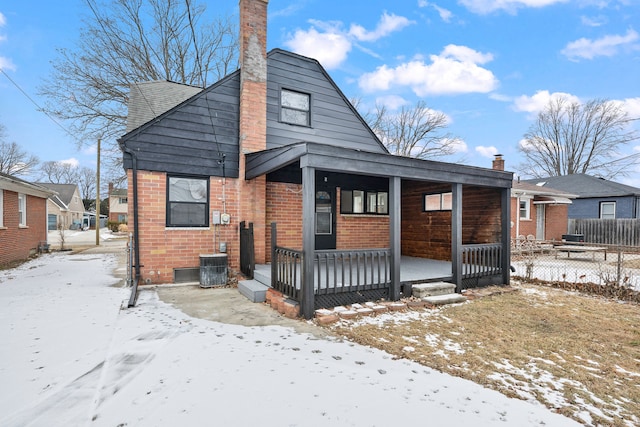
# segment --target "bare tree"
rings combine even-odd
[[[83,167],[78,170],[78,184],[80,193],[83,200],[95,199],[96,191],[97,178],[96,171],[87,167]]]
[[[620,149],[639,138],[638,133],[632,129],[631,125],[634,119],[630,118],[620,103],[601,99],[592,100],[585,103],[573,102],[565,98],[558,98],[553,100],[539,113],[535,122],[526,134],[519,148],[526,160],[518,169],[523,175],[536,177],[557,176],[582,173],[597,175],[608,178],[626,174],[638,161],[640,154],[622,155]]]
[[[102,137],[105,157],[121,157],[114,140],[124,133],[127,115],[127,103],[130,84],[144,81],[165,80],[203,87],[237,67],[237,38],[235,26],[228,17],[220,17],[210,22],[205,22],[205,6],[190,0],[181,2],[160,0],[117,0],[99,3],[100,0],[84,0],[89,12],[75,49],[58,48],[58,58],[54,60],[52,73],[38,91],[49,100],[44,109],[51,114],[68,122],[79,145],[89,144]]]
[[[5,126],[0,123],[0,172],[16,176],[27,175],[38,165],[39,161],[37,157],[28,153],[24,150],[15,142],[10,142],[6,141],[6,133]]]
[[[70,163],[55,161],[47,161],[42,163],[40,167],[41,181],[56,184],[77,184],[79,180],[79,172],[78,167]]]
[[[449,120],[444,113],[428,108],[424,101],[419,101],[412,107],[402,107],[398,113],[391,112],[383,105],[376,105],[375,111],[363,113],[363,117],[370,127],[386,147],[390,153],[401,156],[425,159],[432,159],[453,154],[455,153],[460,143],[460,139],[445,131]],[[353,98],[352,103],[357,109],[360,104],[360,100]]]

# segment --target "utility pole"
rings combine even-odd
[[[99,234],[100,226],[100,163],[101,139],[99,138],[97,142],[97,174],[96,197],[96,217],[95,221],[96,239],[96,246],[100,246],[100,238]]]

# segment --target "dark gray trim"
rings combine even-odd
[[[452,265],[452,280],[455,285],[456,283],[456,292],[461,292],[462,288],[462,194],[463,190],[461,184],[457,183],[452,185],[452,212],[451,225],[452,233],[451,237]]]
[[[501,194],[501,233],[502,255],[501,263],[502,271],[502,280],[504,285],[510,285],[510,244],[511,222],[511,198],[510,189],[502,189]]]
[[[320,144],[305,142],[289,146],[247,154],[247,166],[245,178],[252,179],[278,169],[299,160],[301,168],[310,167],[321,170],[384,177],[399,177],[403,179],[408,179],[447,183],[455,183],[503,188],[511,188],[513,173],[462,165],[403,157],[386,154],[367,152]]]
[[[391,277],[390,299],[395,301],[400,299],[400,288],[401,284],[400,280],[401,256],[401,179],[397,177],[392,177],[389,183],[389,220],[391,259],[390,263]]]
[[[304,256],[302,263],[302,273],[303,285],[301,291],[301,309],[303,317],[306,319],[312,318],[314,310],[314,259],[313,255],[315,250],[314,220],[315,216],[315,168],[306,167],[302,169],[303,207],[302,217],[303,221],[302,246]]]

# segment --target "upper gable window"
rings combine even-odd
[[[282,122],[303,126],[310,126],[310,95],[308,94],[282,89],[280,100],[281,112],[280,117]]]

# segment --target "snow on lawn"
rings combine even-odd
[[[316,425],[349,426],[428,425],[521,426],[570,426],[579,424],[546,409],[538,403],[512,399],[468,381],[446,375],[405,360],[395,360],[384,352],[347,342],[321,339],[283,327],[246,327],[190,318],[177,309],[160,301],[153,290],[142,291],[135,308],[119,310],[128,298],[128,289],[109,286],[118,281],[109,274],[116,267],[113,255],[88,255],[50,254],[11,270],[0,272],[0,339],[2,343],[0,370],[1,426],[93,425],[98,426],[159,426],[170,425],[279,426]]]

